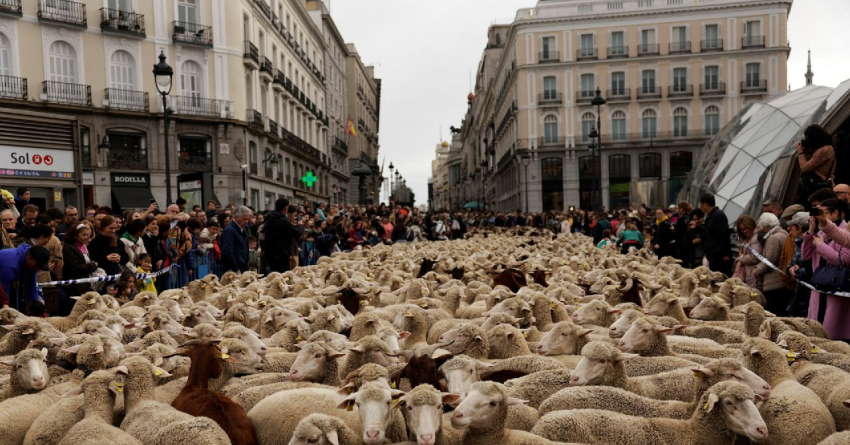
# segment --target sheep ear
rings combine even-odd
[[[587,335],[593,332],[593,329],[582,329],[577,332],[577,336],[580,337],[586,336]]]
[[[778,341],[776,344],[781,347],[787,349],[788,347],[787,341],[785,339]]]
[[[442,402],[450,405],[456,402],[460,399],[460,395],[456,394],[447,393],[443,393],[442,396]],[[846,403],[850,402],[849,400],[848,402],[844,402]]]
[[[83,297],[79,296],[74,296],[70,298],[74,300],[77,301],[79,300]]]
[[[508,332],[506,335],[507,338],[512,339],[516,336],[515,335],[513,332]]]
[[[609,309],[606,311],[610,314],[617,314],[621,313],[621,311],[620,309],[612,308],[610,309]]]
[[[758,359],[762,358],[762,355],[760,351],[756,349],[754,349],[750,351],[751,358],[752,357]]]
[[[509,397],[508,398],[506,402],[507,402],[507,406],[511,406],[525,404],[529,401],[527,400],[517,398]]]
[[[81,346],[81,344],[80,344],[65,348],[61,351],[66,352],[72,354],[77,354]]]
[[[335,351],[333,350],[329,350],[327,356],[331,358],[338,358],[346,356],[346,353],[342,352]]]
[[[850,399],[846,400],[842,402],[846,407],[850,408]]]
[[[827,352],[821,349],[816,345],[815,344],[811,344],[811,348],[810,353],[815,354],[824,353]]]
[[[620,352],[615,359],[616,362],[620,362],[634,358],[639,357],[639,355],[637,354]]]
[[[339,440],[337,431],[333,430],[335,431],[330,431],[325,435],[327,439],[328,442],[334,445],[339,445]]]
[[[673,328],[660,325],[656,325],[653,329],[656,333],[665,333],[665,334],[673,331]]]
[[[125,366],[118,366],[114,369],[117,374],[128,375],[129,373],[129,371],[127,367]]]
[[[358,352],[362,352],[364,351],[364,347],[361,345],[356,345],[356,346],[348,348],[349,350]]]
[[[719,399],[718,395],[714,393],[708,394],[708,398],[706,403],[703,407],[703,409],[710,413],[713,409],[714,406]]]
[[[757,394],[755,394],[753,399],[753,403],[758,404],[765,400],[764,399],[763,397]]]
[[[154,375],[159,378],[166,378],[171,376],[173,374],[171,374],[159,367],[154,366]]]
[[[399,338],[402,339],[407,338],[410,334],[410,332],[408,331],[401,331],[403,332],[399,333]]]
[[[490,363],[477,360],[476,361],[476,369],[480,370],[483,369],[489,368],[493,366],[495,366],[494,365]]]
[[[158,357],[154,360],[153,365],[157,367],[158,367],[162,366],[164,359],[163,361],[163,357]]]
[[[687,326],[688,325],[675,325],[672,327],[673,331],[684,331],[684,330]]]
[[[703,378],[707,377],[711,377],[715,374],[710,368],[702,367],[694,367],[696,368],[691,368],[691,369],[694,374],[694,376],[703,377]]]
[[[391,389],[391,397],[394,399],[396,399],[405,395],[405,392],[397,389]]]
[[[83,394],[83,389],[82,385],[80,385],[68,391],[60,396],[60,398],[70,398],[78,395]]]
[[[473,339],[478,342],[483,342],[484,340],[481,336],[477,336]]]
[[[356,398],[356,393],[355,393],[348,395],[337,407],[338,409],[342,409],[351,410],[353,405]]]
[[[47,358],[49,350],[45,347],[41,349],[40,352],[43,360]]]
[[[1,360],[0,361],[0,365],[3,365],[11,367],[15,365],[14,357],[13,359]]]
[[[35,333],[34,329],[30,328],[23,330],[21,334],[24,335],[31,335]]]
[[[99,354],[104,352],[104,349],[102,345],[98,345],[94,351],[93,350],[93,354]]]

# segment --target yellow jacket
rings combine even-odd
[[[154,285],[156,278],[153,277],[136,281],[136,286],[139,292],[148,291],[152,291],[156,296],[157,291]],[[144,271],[141,267],[137,267],[138,273],[151,273],[148,271]]]

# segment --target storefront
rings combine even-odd
[[[206,203],[210,200],[214,200],[218,203],[220,203],[213,190],[212,186],[214,181],[212,173],[194,173],[179,175],[177,179],[178,195],[187,201],[186,208],[191,210],[195,205],[199,205],[206,210]]]
[[[63,208],[67,205],[81,206],[81,173],[79,169],[77,142],[77,124],[75,118],[16,110],[0,109],[0,186],[14,194],[19,187],[25,187],[30,190],[31,202],[43,210],[50,208]]]
[[[111,204],[113,212],[118,213],[128,210],[133,210],[146,209],[155,201],[150,189],[150,175],[137,173],[110,173],[111,185]],[[164,203],[160,203],[161,210],[165,210]]]

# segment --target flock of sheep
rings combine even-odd
[[[29,318],[12,309],[0,309],[0,445],[111,444],[175,445],[180,444],[353,444],[408,443],[435,445],[586,443],[615,444],[850,444],[850,346],[830,339],[821,324],[804,318],[777,318],[763,310],[763,294],[705,268],[684,269],[669,257],[659,260],[646,250],[623,254],[597,249],[583,236],[528,232],[472,233],[466,240],[380,247],[322,258],[318,265],[263,277],[252,273],[209,276],[158,296],[145,292],[121,306],[112,297],[91,292],[79,297],[70,317]]]

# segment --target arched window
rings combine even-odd
[[[662,175],[662,168],[661,167],[662,157],[660,153],[645,153],[639,155],[639,172],[640,178],[660,178]]]
[[[253,109],[254,107],[253,77],[251,72],[248,72],[245,77],[246,77],[246,92],[245,96],[246,100],[246,109]]]
[[[291,185],[292,178],[292,174],[290,160],[291,159],[287,158],[285,160],[285,167],[286,183],[287,185]]]
[[[49,51],[49,77],[52,82],[58,82],[68,84],[74,84],[78,83],[76,53],[73,47],[65,41],[56,41],[51,44]]]
[[[111,88],[115,89],[131,91],[136,90],[136,70],[134,57],[128,52],[123,50],[119,50],[114,52],[111,58]]]
[[[181,90],[183,95],[195,98],[202,98],[204,89],[203,84],[203,69],[196,61],[188,60],[183,63],[181,73]]]
[[[681,151],[677,152],[670,153],[670,172],[671,176],[686,176],[692,170],[693,162],[693,153],[685,151]]]
[[[563,160],[560,158],[546,158],[541,160],[542,195],[543,201],[543,211],[563,211],[564,192],[563,181]]]
[[[274,158],[271,150],[267,149],[263,151],[263,160],[265,173],[265,177],[273,179],[274,175],[273,167],[270,161]]]
[[[596,118],[593,113],[588,112],[583,114],[581,118],[582,130],[582,141],[588,141],[591,129],[595,128],[595,122]]]
[[[578,158],[579,176],[580,207],[586,209],[600,207],[598,192],[595,190],[596,180],[599,176],[598,157],[592,156],[583,156]]]
[[[250,173],[255,175],[258,174],[258,154],[256,142],[250,141],[249,144],[248,154],[249,162]]]
[[[651,109],[647,109],[642,112],[642,138],[653,138],[657,136],[657,115],[655,111]]]
[[[719,123],[720,111],[718,107],[713,105],[705,108],[705,135],[716,135],[719,131]]]
[[[556,144],[558,141],[558,121],[557,117],[553,115],[549,115],[544,118],[544,144]]]
[[[626,116],[625,112],[619,110],[612,113],[612,140],[626,140]]]
[[[688,113],[686,109],[681,107],[675,109],[673,113],[673,117],[674,137],[683,137],[687,136],[688,120]]]
[[[12,64],[11,45],[9,40],[4,34],[0,33],[0,75],[6,76],[10,76],[12,73]]]
[[[609,177],[609,183],[628,182],[631,180],[631,172],[630,155],[613,155],[608,157]]]

